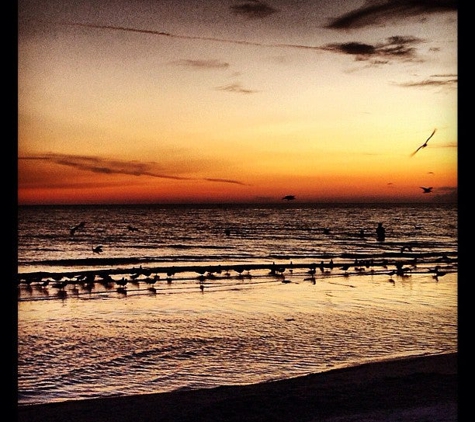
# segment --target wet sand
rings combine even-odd
[[[236,421],[257,422],[285,421],[314,422],[397,422],[445,422],[458,421],[457,353],[402,359],[373,363],[285,380],[244,386],[224,386],[210,389],[109,398],[81,400],[47,404],[22,406],[18,408],[17,421],[22,422],[103,422],[107,421],[122,422],[136,421],[145,422],[201,422],[232,422]]]

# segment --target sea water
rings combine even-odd
[[[457,206],[448,204],[326,205],[288,203],[280,205],[231,205],[27,206],[18,208],[18,377],[18,403],[25,404],[247,384],[293,377],[344,366],[397,357],[452,352],[457,351]],[[380,221],[387,230],[384,242],[376,240],[375,229]],[[85,284],[84,274],[93,274],[93,282]],[[92,252],[101,244],[102,253]],[[125,287],[116,283],[125,279]]]

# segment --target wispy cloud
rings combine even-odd
[[[233,14],[243,16],[249,19],[261,19],[271,15],[279,11],[265,3],[258,0],[251,0],[246,2],[235,5],[229,6]]]
[[[367,0],[363,6],[339,17],[332,19],[326,27],[330,29],[345,30],[380,25],[393,21],[406,19],[412,17],[418,17],[433,14],[437,14],[457,11],[457,0]]]
[[[201,60],[183,59],[181,60],[177,60],[172,62],[173,64],[185,67],[200,69],[226,69],[230,67],[229,63],[216,60]]]
[[[111,160],[100,157],[58,154],[49,153],[49,154],[26,156],[19,157],[19,160],[36,160],[49,162],[74,168],[80,170],[103,174],[122,174],[136,176],[144,176],[167,179],[180,180],[200,180],[210,182],[235,184],[240,185],[247,186],[246,183],[236,180],[216,178],[198,178],[178,176],[173,174],[160,171],[160,167],[157,163],[151,162],[146,163],[137,161],[129,161]]]
[[[454,88],[457,86],[458,80],[457,75],[432,75],[428,78],[417,81],[413,81],[401,83],[394,83],[394,85],[405,87],[441,87]]]
[[[223,86],[217,87],[215,88],[216,90],[232,92],[236,93],[247,94],[257,93],[259,91],[243,88],[240,83],[232,83],[234,84],[230,84]]]
[[[202,180],[208,181],[211,182],[226,183],[242,185],[247,185],[242,182],[234,180],[229,179],[213,178],[203,178]]]
[[[222,38],[174,34],[160,31],[118,26],[106,25],[98,25],[85,23],[71,22],[51,22],[36,20],[38,22],[54,25],[74,26],[93,29],[113,31],[120,31],[189,40],[200,40],[205,41],[273,48],[303,49],[318,52],[330,52],[349,55],[353,56],[357,60],[365,60],[377,64],[387,63],[391,60],[416,60],[416,50],[414,46],[425,41],[415,37],[405,36],[395,36],[388,38],[383,42],[378,44],[373,45],[356,41],[343,43],[332,43],[321,46],[317,46],[298,44],[274,43],[263,43],[255,41],[234,40]],[[228,63],[217,60],[188,60],[184,59],[173,62],[178,65],[191,67],[195,68],[222,69],[229,67]]]
[[[305,48],[318,48],[316,47],[312,47],[287,44],[266,44],[258,42],[226,39],[222,38],[187,35],[173,34],[168,32],[153,30],[148,30],[137,28],[108,25],[100,25],[66,21],[47,21],[34,19],[33,21],[40,23],[52,25],[73,26],[94,29],[103,30],[120,31],[143,34],[147,34],[178,39],[193,40],[198,40],[243,45],[273,47]]]

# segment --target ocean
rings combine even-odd
[[[458,205],[454,204],[306,204],[287,202],[281,204],[159,205],[18,206],[18,396],[19,405],[246,384],[282,379],[373,361],[457,351]],[[383,241],[376,239],[377,224],[382,222],[387,234]]]

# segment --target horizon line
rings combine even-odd
[[[429,201],[405,200],[383,201],[294,201],[234,201],[228,202],[212,201],[208,202],[204,201],[165,202],[122,202],[66,203],[18,203],[17,206],[107,206],[216,206],[249,205],[280,205],[284,206],[301,205],[400,205],[431,204],[458,204],[458,199],[454,200],[446,200],[439,198],[435,198]]]

